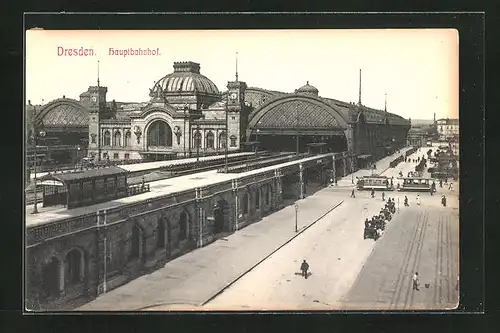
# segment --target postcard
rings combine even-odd
[[[458,31],[451,29],[306,30],[60,30],[26,30],[25,95],[25,306],[27,311],[178,311],[451,310],[459,305],[459,200]]]

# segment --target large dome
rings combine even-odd
[[[209,79],[203,75],[200,74],[200,64],[188,61],[190,62],[174,62],[174,72],[169,74],[157,81],[155,85],[151,91],[151,95],[158,94],[160,91],[165,94],[176,94],[184,92],[195,93],[200,93],[212,95],[219,95],[219,92],[215,84]]]

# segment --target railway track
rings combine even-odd
[[[428,221],[429,213],[425,211],[419,214],[415,226],[411,240],[407,245],[405,251],[403,264],[400,269],[396,281],[395,290],[391,298],[389,306],[390,309],[406,309],[411,303],[413,299],[412,282],[411,277],[414,272],[418,271],[418,267],[420,263],[420,257]],[[400,306],[401,301],[404,303]]]
[[[153,179],[147,180],[147,174],[144,175],[145,183],[149,183],[162,180],[181,176],[214,170],[219,170],[225,167],[225,163],[223,162],[217,164],[185,170],[166,169],[159,171],[153,171],[150,173],[161,173]],[[230,170],[240,166],[251,165],[255,166],[259,164],[279,162],[295,154],[293,153],[288,153],[284,154],[274,154],[265,156],[251,157],[253,158],[244,157],[240,160],[236,161],[228,162],[228,170]],[[128,185],[137,185],[142,183],[142,176],[133,176],[128,179]]]

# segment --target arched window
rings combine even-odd
[[[157,248],[161,249],[165,247],[165,222],[163,218],[159,218],[161,219],[158,219],[157,230]]]
[[[206,147],[210,149],[213,149],[214,147],[214,134],[210,131],[209,131],[206,136]]]
[[[256,209],[260,209],[260,189],[257,189],[255,193],[255,207]]]
[[[131,145],[131,132],[129,131],[127,131],[125,135],[125,141],[124,146],[128,147],[129,146]]]
[[[197,130],[194,134],[193,139],[194,137],[194,147],[197,148],[201,148],[201,133],[198,131]]]
[[[232,147],[236,147],[236,140],[237,140],[236,136],[231,136],[230,139],[230,146]]]
[[[114,135],[114,140],[113,145],[116,146],[121,146],[121,133],[118,131],[116,131]]]
[[[179,229],[180,227],[179,236],[179,240],[184,240],[188,238],[188,217],[186,212],[184,211],[180,213]]]
[[[148,130],[148,146],[157,147],[172,147],[172,131],[170,127],[166,122],[161,120],[157,120],[151,124]]]
[[[242,210],[243,214],[247,214],[248,213],[249,199],[248,193],[245,193],[242,199]]]
[[[53,257],[49,263],[43,266],[42,272],[42,276],[43,290],[47,296],[57,296],[60,290],[59,286],[60,280],[60,263],[57,258]]]
[[[106,146],[110,146],[111,144],[111,135],[109,131],[107,129],[104,133],[104,140],[103,145]]]
[[[136,259],[140,258],[141,235],[141,231],[139,227],[136,225],[132,228],[131,242],[130,249],[130,259]]]
[[[67,286],[75,285],[83,281],[83,260],[82,253],[76,249],[72,249],[66,256],[66,269],[65,273]]]
[[[220,149],[225,149],[226,147],[226,134],[225,132],[221,132],[219,135],[219,139],[218,146]]]

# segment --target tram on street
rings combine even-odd
[[[382,176],[372,175],[374,176],[369,176],[357,177],[357,190],[377,190],[390,191],[394,190],[393,179],[386,176]]]
[[[402,181],[400,185],[398,187],[398,191],[415,191],[428,192],[430,191],[432,187],[433,179],[429,178],[417,177],[401,177],[397,179]]]

